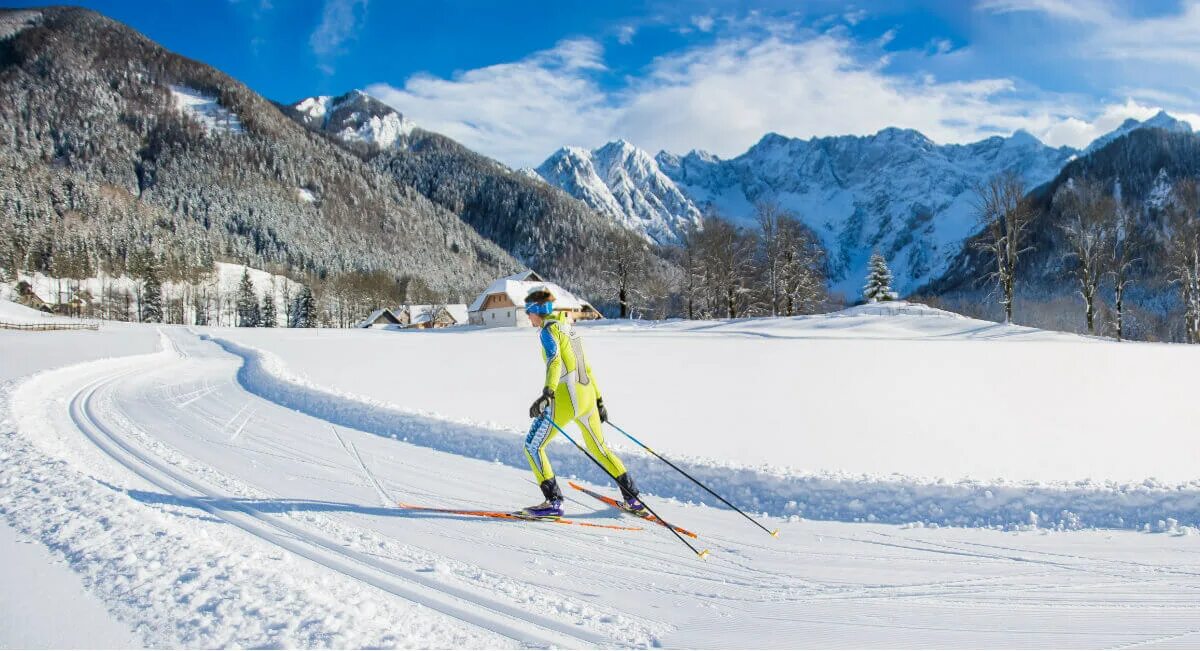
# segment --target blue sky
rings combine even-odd
[[[363,87],[421,124],[514,166],[535,165],[562,144],[595,147],[619,137],[652,151],[704,149],[722,156],[735,156],[770,131],[801,137],[872,133],[886,126],[914,127],[939,142],[964,142],[1024,128],[1050,144],[1081,146],[1129,117],[1144,119],[1162,107],[1200,127],[1200,0],[1151,0],[1123,3],[1100,0],[1031,0],[811,2],[527,2],[355,0],[160,0],[154,4],[121,0],[80,2],[130,25],[173,50],[222,69],[271,99],[286,101]]]

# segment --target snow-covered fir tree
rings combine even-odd
[[[273,328],[277,326],[277,315],[273,292],[269,290],[264,294],[260,311],[260,319],[259,326],[266,328]]]
[[[295,299],[292,311],[292,319],[288,327],[307,328],[312,328],[317,326],[317,311],[315,299],[310,288],[306,286],[302,286]]]
[[[152,257],[144,269],[144,279],[141,303],[141,321],[149,323],[159,323],[163,321],[162,286],[158,274],[158,267]]]
[[[260,323],[259,303],[252,280],[246,268],[239,283],[236,304],[237,327],[258,327]]]
[[[865,299],[870,303],[892,300],[895,296],[891,289],[892,275],[885,258],[879,253],[875,251],[870,258],[867,281],[863,289]]]

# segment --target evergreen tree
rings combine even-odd
[[[162,288],[156,261],[150,256],[143,269],[143,284],[141,304],[141,321],[149,323],[161,323],[163,319]]]
[[[239,285],[236,302],[237,327],[258,327],[260,323],[259,305],[253,282],[249,276],[248,269],[244,269]]]
[[[869,271],[866,284],[863,290],[865,299],[870,303],[893,300],[894,296],[891,288],[892,274],[883,256],[877,252],[871,255],[869,266]]]
[[[292,312],[292,321],[288,326],[299,328],[314,328],[317,324],[317,315],[316,302],[311,290],[308,286],[302,286],[297,294]]]
[[[273,328],[277,326],[277,318],[276,309],[273,292],[268,291],[263,297],[260,313],[260,327],[269,328]]]

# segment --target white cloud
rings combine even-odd
[[[1054,19],[1073,23],[1084,30],[1084,36],[1076,44],[1070,36],[1073,47],[1069,49],[1079,56],[1125,62],[1127,61],[1177,64],[1192,68],[1200,68],[1200,0],[1183,0],[1177,13],[1143,17],[1130,16],[1119,6],[1103,0],[987,0],[978,6],[982,10],[999,14],[1026,12],[1039,13]]]
[[[310,37],[310,47],[319,60],[319,67],[329,75],[333,70],[331,62],[332,58],[341,53],[344,44],[353,38],[365,17],[367,0],[326,0],[321,21]]]
[[[997,77],[944,83],[928,75],[912,77],[889,74],[881,61],[864,56],[854,43],[839,35],[800,36],[785,34],[728,39],[659,57],[639,76],[612,90],[599,84],[605,69],[601,45],[590,39],[569,40],[524,59],[465,72],[448,79],[424,75],[412,77],[400,88],[378,83],[367,90],[423,125],[515,167],[536,165],[561,145],[595,146],[623,137],[651,151],[662,149],[682,153],[697,147],[724,156],[738,155],[769,131],[796,137],[873,133],[888,126],[918,129],[937,142],[967,142],[1024,128],[1052,145],[1082,146],[1127,118],[1146,119],[1159,108],[1130,98],[1126,103],[1080,108],[1078,100],[1030,92],[1011,79]]]
[[[620,44],[625,45],[631,44],[637,31],[635,26],[626,24],[617,28],[617,39]]]
[[[715,19],[711,16],[706,15],[704,16],[693,16],[691,20],[692,24],[701,32],[711,32],[715,23]]]
[[[536,165],[557,148],[568,143],[593,142],[598,134],[611,134],[614,114],[592,76],[604,70],[601,46],[590,38],[562,41],[553,49],[536,53],[520,61],[471,70],[447,79],[426,75],[413,76],[400,88],[378,83],[367,88],[369,93],[401,111],[422,127],[445,134],[474,149],[514,166]]]

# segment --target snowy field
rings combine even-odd
[[[601,323],[585,327],[588,351],[615,420],[754,508],[783,533],[776,541],[725,508],[713,508],[663,468],[623,444],[623,454],[663,516],[698,532],[711,557],[701,562],[663,529],[630,519],[569,488],[568,517],[584,524],[643,526],[636,532],[399,511],[397,501],[445,507],[507,509],[533,502],[538,493],[519,455],[524,413],[539,387],[538,346],[531,330],[389,331],[261,331],[105,324],[99,332],[0,332],[0,508],[15,538],[37,543],[22,563],[46,562],[57,578],[27,620],[6,609],[24,566],[7,565],[0,644],[43,646],[62,616],[94,625],[99,646],[131,639],[150,646],[692,647],[1192,647],[1200,645],[1200,569],[1195,446],[1189,446],[1185,373],[1197,363],[1192,348],[1104,342],[978,322],[913,306],[891,315],[872,308],[807,319],[661,324]],[[568,444],[550,446],[557,468],[611,494]]]

